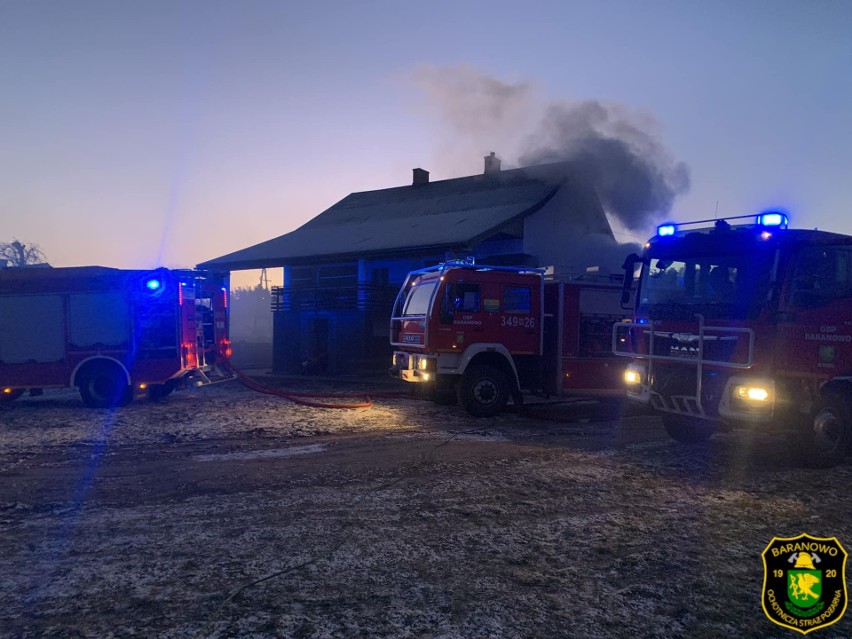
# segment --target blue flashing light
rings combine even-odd
[[[162,287],[162,283],[159,279],[151,278],[145,282],[145,287],[150,291],[154,292],[158,290]]]
[[[672,236],[676,233],[677,228],[675,224],[664,224],[657,227],[657,234],[661,237]]]
[[[786,227],[788,223],[788,217],[785,213],[776,211],[767,211],[757,215],[757,224],[761,226],[770,227]]]

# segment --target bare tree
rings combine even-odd
[[[40,247],[36,244],[25,245],[16,238],[11,243],[0,242],[0,261],[5,261],[11,266],[19,267],[47,262],[46,258]]]

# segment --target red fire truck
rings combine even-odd
[[[12,401],[28,390],[35,396],[45,388],[78,386],[84,402],[91,407],[108,407],[125,404],[141,394],[155,397],[167,395],[190,373],[204,380],[219,358],[229,357],[227,276],[188,270],[123,270],[94,266],[62,268],[0,268],[0,401]]]
[[[544,392],[549,395],[577,394],[607,396],[623,396],[622,367],[608,348],[613,324],[622,318],[619,283],[603,279],[548,280],[542,270],[523,268],[477,265],[469,258],[411,272],[399,292],[391,320],[391,344],[396,348],[390,373],[406,381],[428,385],[439,402],[458,400],[473,416],[492,416],[501,412],[510,396],[515,403],[522,403],[522,391]]]
[[[666,431],[676,440],[689,443],[705,440],[718,428],[761,425],[775,429],[792,430],[805,461],[818,467],[837,464],[849,450],[852,428],[852,237],[823,231],[789,229],[786,213],[769,212],[758,215],[661,226],[640,255],[631,255],[625,263],[625,284],[633,281],[636,268],[641,267],[632,321],[616,324],[613,334],[613,352],[633,359],[624,372],[628,398],[651,406],[661,414]]]

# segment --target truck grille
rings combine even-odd
[[[701,383],[701,402],[698,402],[697,368],[693,365],[679,365],[668,363],[655,365],[650,381],[651,405],[660,410],[694,415],[709,416],[718,416],[718,406],[728,378],[727,374],[716,371],[703,371]]]

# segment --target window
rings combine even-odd
[[[832,300],[852,297],[852,247],[822,246],[824,247],[809,247],[804,249],[797,260],[790,288],[791,301],[795,306],[810,307],[820,306]]]
[[[755,316],[768,297],[771,271],[771,262],[767,253],[756,252],[748,255],[723,254],[657,258],[652,256],[649,264],[643,268],[640,290],[639,313],[647,313],[655,319],[694,319],[696,312],[709,319],[742,319]]]
[[[429,311],[429,304],[433,292],[437,286],[437,282],[433,281],[410,287],[405,297],[402,316],[406,317],[427,315]]]
[[[479,312],[480,308],[480,288],[478,284],[455,283],[450,286],[449,293],[453,308],[457,311],[466,312]]]
[[[531,311],[531,289],[527,287],[505,287],[503,295],[503,308],[505,313],[514,313],[529,314]]]

